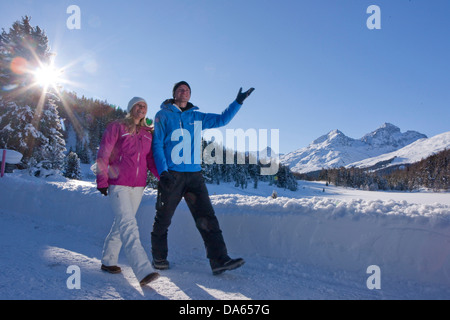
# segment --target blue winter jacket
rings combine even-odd
[[[179,172],[197,172],[201,171],[201,155],[202,151],[201,140],[201,130],[221,127],[227,125],[233,118],[240,109],[241,105],[235,101],[221,114],[200,113],[199,108],[189,103],[183,111],[173,104],[173,100],[166,100],[161,106],[161,110],[156,114],[154,124],[155,130],[154,130],[152,150],[158,172],[160,174],[165,171],[171,170]]]

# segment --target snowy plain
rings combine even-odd
[[[414,192],[412,193],[372,192],[326,186],[322,183],[300,181],[297,192],[280,189],[261,183],[256,190],[251,185],[245,191],[230,184],[208,185],[212,201],[221,225],[231,257],[244,257],[247,263],[241,268],[216,277],[211,274],[202,241],[184,200],[178,208],[169,232],[169,258],[172,268],[161,272],[161,278],[143,289],[139,286],[124,256],[119,259],[123,274],[113,275],[100,271],[100,260],[103,243],[113,221],[108,199],[97,192],[93,177],[85,170],[85,181],[68,180],[64,178],[36,178],[22,172],[5,175],[0,181],[0,299],[88,300],[107,299],[142,300],[279,300],[336,299],[340,300],[417,299],[450,299],[450,193]],[[147,188],[137,215],[144,247],[150,255],[150,234],[155,211],[156,191]],[[371,274],[367,270],[372,264],[379,267],[381,289],[368,289],[367,282]],[[80,269],[80,289],[69,289],[67,285],[71,265]],[[277,200],[270,197],[274,189],[278,192]]]

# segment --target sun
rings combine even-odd
[[[33,72],[36,84],[46,89],[50,87],[56,88],[58,84],[62,82],[62,78],[61,77],[62,71],[58,69],[51,65],[42,65],[39,67]]]

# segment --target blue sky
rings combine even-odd
[[[237,116],[226,128],[233,129],[280,129],[280,152],[285,153],[304,147],[320,136],[336,128],[353,138],[359,138],[389,121],[404,130],[416,130],[431,137],[450,130],[450,41],[450,0],[340,0],[190,0],[126,0],[67,1],[61,0],[0,0],[0,28],[7,29],[24,15],[32,16],[32,25],[45,29],[52,49],[57,55],[55,62],[58,67],[68,66],[63,76],[76,84],[64,87],[86,97],[99,98],[124,108],[132,96],[142,96],[148,101],[150,118],[154,116],[163,100],[170,97],[173,84],[181,80],[188,81],[192,88],[192,102],[205,112],[219,113],[234,100],[240,87],[256,89]],[[65,24],[70,15],[66,11],[70,5],[78,5],[81,10],[81,30],[69,30]],[[381,30],[368,30],[366,22],[371,15],[365,12],[370,5],[377,5],[381,10]]]

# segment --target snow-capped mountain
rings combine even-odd
[[[301,173],[306,173],[320,170],[323,168],[334,168],[348,165],[365,159],[374,157],[400,149],[420,139],[428,138],[427,136],[415,131],[409,131],[402,133],[398,127],[389,123],[385,123],[379,128],[365,135],[360,139],[355,139],[348,137],[339,130],[334,130],[322,136],[315,140],[308,146],[285,155],[280,158],[281,163],[290,166],[291,170]]]
[[[450,130],[449,132],[443,133],[430,138],[426,138],[420,139],[398,150],[375,157],[366,159],[347,165],[347,167],[368,168],[375,168],[379,169],[398,165],[411,164],[422,160],[432,155],[447,149],[450,149]]]
[[[409,131],[402,133],[398,127],[389,123],[386,123],[378,129],[370,133],[365,135],[361,140],[374,148],[382,148],[386,147],[401,148],[419,139],[426,138],[428,137],[423,134],[419,133],[415,131]]]

